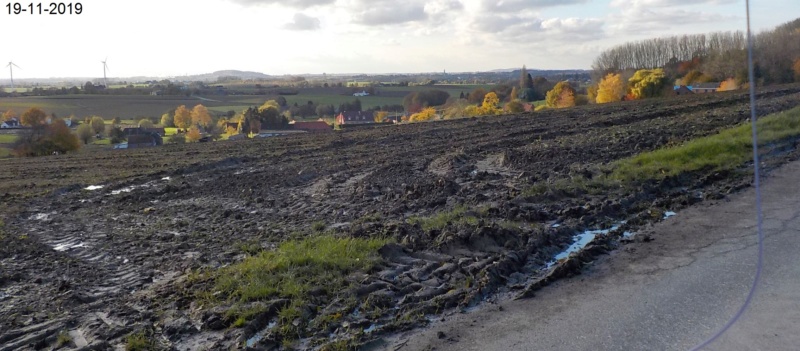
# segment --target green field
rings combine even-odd
[[[182,96],[119,95],[68,95],[41,97],[12,97],[0,98],[0,112],[12,109],[19,114],[32,107],[38,107],[59,117],[67,117],[73,115],[81,119],[92,116],[100,116],[109,121],[118,116],[125,123],[134,122],[147,117],[158,117],[183,104],[190,108],[201,103],[216,115],[223,115],[229,111],[240,112],[249,107],[258,106],[271,99],[279,97],[275,94],[269,95],[243,95],[190,97]],[[373,96],[358,97],[364,108],[388,105],[401,105],[405,96],[412,92],[434,89],[447,91],[452,97],[458,97],[461,92],[467,94],[476,88],[491,89],[490,85],[434,85],[436,86],[376,87],[377,94]],[[343,103],[357,99],[352,94],[355,88],[296,88],[297,95],[284,95],[288,104],[307,104],[309,100],[316,104],[334,105],[336,107]]]
[[[63,95],[65,96],[0,98],[0,112],[12,109],[19,114],[32,107],[39,107],[48,113],[54,113],[60,117],[67,117],[73,115],[81,119],[91,116],[100,116],[108,120],[118,117],[124,120],[138,120],[145,117],[159,117],[181,105],[185,105],[190,108],[198,104],[203,104],[213,111],[217,111],[217,106],[227,106],[223,112],[230,109],[239,110],[255,105],[254,102],[244,100],[253,99],[253,96],[215,97],[213,102],[192,97],[178,96],[172,97],[143,95],[139,96],[89,95]],[[265,97],[259,99],[263,103]]]
[[[0,134],[0,144],[9,144],[13,143],[17,140],[18,136],[15,134]]]
[[[1,147],[0,148],[0,158],[7,158],[11,156],[11,150],[7,148]]]
[[[338,108],[339,105],[346,102],[351,102],[358,98],[361,102],[362,108],[366,109],[374,107],[378,107],[386,105],[402,105],[403,98],[378,96],[355,97],[350,95],[293,95],[291,96],[285,96],[288,104],[292,105],[296,103],[300,105],[305,104],[309,101],[312,101],[316,104],[333,105]]]

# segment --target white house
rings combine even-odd
[[[367,91],[363,91],[359,93],[354,93],[353,96],[360,97],[369,96],[369,93],[365,92]]]
[[[13,128],[18,128],[21,126],[20,125],[19,121],[15,118],[12,118],[8,120],[3,122],[4,123],[0,124],[0,128],[4,129]]]

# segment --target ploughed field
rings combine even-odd
[[[370,343],[396,331],[422,326],[446,312],[475,306],[501,296],[526,297],[549,280],[578,272],[586,253],[557,261],[552,259],[572,243],[575,233],[592,229],[616,229],[595,239],[583,252],[593,255],[612,248],[623,231],[634,231],[674,210],[745,187],[751,182],[745,169],[723,172],[703,170],[655,181],[629,182],[596,181],[609,173],[614,161],[717,132],[749,120],[748,95],[735,93],[636,101],[527,114],[381,127],[316,135],[96,152],[38,158],[0,160],[0,198],[5,224],[0,230],[0,350],[44,348],[62,344],[66,347],[145,345],[150,348],[219,349],[247,346],[268,349],[343,349]],[[261,287],[261,295],[235,285],[260,274],[240,267],[255,257],[278,261],[288,242],[307,242],[310,237],[325,242],[354,238],[345,251],[370,262],[351,261],[344,267],[325,263],[318,271],[288,268],[274,282],[282,288]],[[757,95],[760,116],[800,105],[800,84],[761,89]],[[769,146],[767,164],[795,157],[794,140]],[[367,252],[351,251],[363,242],[378,244]],[[334,284],[303,276],[323,272]],[[294,278],[301,282],[292,293],[285,283]]]

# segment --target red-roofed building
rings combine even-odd
[[[331,132],[333,128],[324,121],[315,121],[311,122],[295,122],[292,127],[296,130],[306,131],[313,133],[318,133]]]

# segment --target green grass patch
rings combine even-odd
[[[14,134],[0,134],[0,143],[10,144],[15,142],[18,139],[18,135]]]
[[[72,340],[71,336],[65,331],[63,331],[58,334],[56,342],[56,347],[59,348],[63,347],[69,344]]]
[[[0,147],[0,158],[6,158],[11,157],[11,149]]]
[[[214,281],[213,292],[201,292],[198,296],[211,304],[232,303],[229,314],[234,320],[232,327],[242,327],[250,320],[262,312],[263,305],[253,303],[259,301],[268,301],[276,299],[288,299],[289,303],[278,312],[279,333],[288,337],[296,336],[310,321],[303,320],[305,307],[312,298],[309,293],[312,289],[324,292],[323,296],[318,295],[312,299],[317,299],[340,295],[354,283],[347,280],[347,276],[355,272],[368,272],[381,262],[378,250],[391,240],[380,238],[360,238],[338,237],[327,234],[288,240],[279,245],[275,250],[263,251],[248,257],[241,262],[218,270],[213,276]],[[295,323],[298,317],[303,321],[299,324]]]
[[[410,224],[419,224],[423,230],[427,231],[434,230],[441,230],[450,224],[463,223],[468,225],[477,226],[480,219],[475,214],[468,211],[467,207],[460,205],[449,211],[442,212],[430,217],[411,217],[406,221]]]
[[[143,333],[141,332],[134,334],[128,335],[126,338],[125,351],[147,351],[154,350],[156,346],[154,342]]]
[[[750,124],[745,124],[725,130],[716,135],[695,139],[677,147],[666,148],[641,154],[615,163],[611,178],[624,181],[658,180],[684,173],[703,170],[716,171],[733,169],[752,159],[752,133]],[[791,138],[800,137],[800,107],[761,118],[757,122],[759,145],[767,145]]]
[[[178,133],[177,132],[178,128],[174,127],[166,127],[165,130],[165,135],[168,136],[174,135]]]
[[[92,142],[92,145],[111,145],[111,142],[109,138],[103,138],[105,139],[96,140]]]
[[[380,261],[377,250],[389,241],[385,239],[340,238],[329,235],[321,235],[303,239],[286,241],[273,251],[265,251],[257,255],[249,257],[240,263],[221,269],[216,280],[216,290],[235,300],[242,302],[256,301],[273,298],[302,298],[311,287],[326,286],[336,288],[343,283],[343,277],[352,272],[362,270],[367,271]]]

